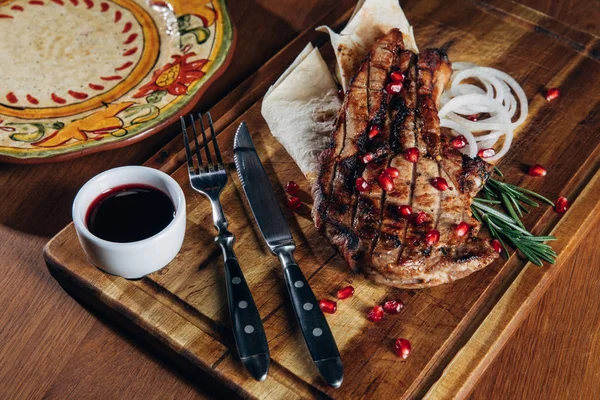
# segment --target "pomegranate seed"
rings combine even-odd
[[[393,71],[390,75],[390,80],[394,82],[403,82],[404,78],[404,75],[399,71]]]
[[[292,194],[290,195],[295,195],[298,193],[299,189],[299,185],[293,181],[289,181],[286,185],[285,189],[287,193]]]
[[[471,121],[476,122],[478,121],[478,114],[472,114],[474,115],[470,115],[466,118]]]
[[[557,99],[560,95],[560,90],[557,88],[549,88],[547,92],[545,97],[547,101],[551,101]]]
[[[440,232],[437,230],[431,230],[426,234],[425,239],[426,243],[431,246],[438,242],[440,237]]]
[[[287,204],[288,208],[292,209],[292,210],[300,208],[302,204],[301,199],[295,196],[293,196],[287,199]]]
[[[333,301],[324,299],[319,301],[319,306],[321,310],[325,313],[327,313],[332,314],[336,312],[337,308],[337,303]]]
[[[447,181],[444,178],[438,177],[435,178],[434,177],[431,181],[432,186],[438,190],[443,191],[450,189],[449,188]]]
[[[367,153],[361,157],[361,161],[363,164],[367,164],[374,159],[374,154],[372,153]]]
[[[415,223],[418,225],[420,225],[427,221],[427,214],[424,212],[421,211],[416,215],[415,219]]]
[[[491,242],[491,244],[495,252],[500,253],[502,252],[502,248],[501,244],[497,239],[493,239]]]
[[[340,88],[337,93],[338,98],[342,101],[344,100],[345,94],[343,90],[343,89]]]
[[[496,153],[494,149],[492,148],[488,148],[486,149],[482,149],[478,151],[477,155],[481,158],[488,158],[494,156]]]
[[[398,211],[402,217],[406,218],[407,220],[412,214],[412,207],[407,205],[402,205],[398,207]]]
[[[403,86],[402,82],[390,82],[386,87],[386,91],[391,94],[397,94],[401,92],[403,87]]]
[[[417,148],[413,147],[414,148],[408,148],[406,151],[405,156],[406,160],[407,160],[412,163],[417,163],[419,158],[419,151]]]
[[[541,177],[546,176],[547,172],[545,168],[541,165],[540,164],[536,164],[532,166],[531,166],[528,172],[530,176],[539,177]]]
[[[383,190],[387,191],[391,191],[393,188],[393,178],[388,175],[384,172],[382,173],[381,173],[378,179],[379,184]]]
[[[467,144],[467,141],[464,135],[459,135],[451,140],[450,142],[451,146],[455,149],[460,149],[464,148]]]
[[[376,126],[372,126],[370,129],[368,135],[370,140],[371,139],[372,139],[378,135],[379,135],[380,131],[380,129]]]
[[[402,301],[398,300],[391,300],[384,303],[383,307],[386,312],[392,314],[396,314],[400,312],[403,309],[404,305]]]
[[[470,227],[467,223],[463,222],[461,222],[456,228],[456,232],[457,236],[461,237],[465,236],[468,232],[470,228]]]
[[[351,286],[347,286],[337,292],[337,295],[338,299],[345,299],[350,297],[353,296],[354,292],[354,288]]]
[[[366,191],[370,189],[370,185],[366,180],[361,177],[360,177],[356,179],[355,185],[356,189],[360,192],[362,192]]]
[[[389,167],[385,169],[383,173],[391,177],[391,178],[395,178],[399,176],[399,170],[393,167]]]
[[[556,202],[555,204],[555,208],[556,212],[560,213],[564,213],[569,209],[570,205],[567,198],[563,197],[559,197]]]
[[[403,338],[398,338],[395,342],[394,348],[397,355],[401,358],[405,360],[408,358],[411,352],[411,344],[408,340]]]
[[[384,310],[382,306],[378,305],[377,306],[370,310],[368,314],[368,319],[373,322],[377,322],[381,320],[383,318],[384,314]]]

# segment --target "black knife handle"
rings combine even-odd
[[[270,361],[268,344],[263,325],[257,308],[242,271],[232,249],[233,236],[230,240],[216,238],[216,242],[222,248],[225,261],[225,276],[229,309],[232,325],[232,329],[239,355],[243,363],[252,375],[259,381],[266,378]]]
[[[293,308],[311,356],[318,368],[321,375],[328,384],[334,387],[339,387],[343,379],[343,368],[339,352],[334,338],[329,326],[314,294],[299,266],[294,262],[290,252],[285,255],[278,253],[284,267],[284,273],[287,289],[290,296]]]

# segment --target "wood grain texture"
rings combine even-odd
[[[105,398],[206,398],[214,395],[207,391],[211,381],[201,376],[187,376],[180,374],[173,363],[139,341],[139,332],[125,334],[111,322],[95,317],[63,291],[49,275],[41,255],[42,248],[48,239],[69,222],[71,203],[77,189],[88,179],[99,172],[115,166],[141,163],[149,159],[162,168],[180,148],[180,140],[167,143],[167,153],[159,151],[176,131],[169,130],[128,148],[90,156],[73,162],[29,167],[0,165],[0,191],[3,195],[0,210],[0,339],[0,398]],[[599,340],[591,311],[600,309],[599,290],[589,269],[589,265],[597,265],[596,250],[591,246],[598,241],[597,237],[583,243],[564,269],[547,296],[501,355],[498,363],[493,363],[481,382],[482,390],[475,389],[474,398],[503,398],[503,392],[522,398],[589,398],[590,393],[597,393],[600,367],[589,360],[582,381],[579,368],[586,356],[598,354]],[[207,109],[242,82],[243,93],[256,83],[245,79],[294,37],[305,31],[310,32],[309,24],[339,11],[337,1],[267,1],[229,0],[229,7],[238,29],[239,39],[234,62],[227,73],[209,91],[199,105],[199,109]],[[562,22],[534,13],[523,16],[524,7],[516,3],[505,1],[486,13],[498,13],[533,30],[541,20],[542,29],[537,33],[556,41],[555,47],[577,47],[579,54],[592,54],[597,47],[597,39],[586,33],[585,21],[598,21],[591,12],[584,12],[585,18],[561,18]],[[596,2],[574,1],[522,0],[531,8],[546,12],[541,6],[550,4],[561,10],[579,10]],[[439,25],[435,15],[416,16],[411,9],[419,2],[408,0],[403,2],[409,19],[419,18],[419,40],[427,39],[427,25]],[[237,368],[236,362],[227,356],[218,366],[222,370]],[[485,56],[486,50],[471,36],[471,51]],[[598,72],[589,66],[578,71],[586,74],[590,83]],[[509,54],[507,63],[530,63],[528,59]],[[566,305],[564,313],[551,325],[556,308]],[[280,57],[279,62],[271,62],[272,67],[285,68],[289,62]],[[276,74],[263,68],[264,82]],[[565,271],[572,272],[572,284],[565,285],[562,280],[570,276]],[[568,351],[573,342],[578,344],[578,351]],[[591,135],[598,131],[584,129],[583,134]],[[236,119],[236,111],[232,109],[229,120]],[[438,26],[437,33],[443,37],[443,26]],[[587,120],[595,124],[594,114],[590,114]],[[510,16],[514,7],[520,17]],[[539,82],[552,77],[550,71]],[[538,51],[546,51],[542,42]],[[556,353],[559,345],[565,350]],[[563,105],[557,112],[564,113]]]
[[[513,332],[526,316],[528,311],[539,299],[560,272],[563,262],[560,258],[556,265],[545,271],[530,263],[523,268],[473,334],[445,369],[441,376],[429,390],[425,398],[463,398],[471,391],[483,372],[509,339]],[[557,238],[574,237],[585,237],[596,224],[600,210],[600,172],[598,172],[578,197],[576,202],[550,233]],[[576,248],[576,241],[567,241],[563,239],[554,245],[555,251],[567,258]],[[582,217],[586,222],[582,224]]]
[[[473,400],[480,399],[595,399],[600,398],[600,308],[598,304],[598,283],[600,279],[600,253],[597,249],[597,244],[600,240],[600,228],[591,230],[575,251],[540,302],[533,310],[480,380],[469,398]]]
[[[328,318],[346,364],[346,383],[337,391],[323,385],[308,359],[283,292],[277,260],[267,252],[253,224],[235,177],[222,196],[232,231],[236,233],[238,256],[247,278],[264,321],[273,361],[272,377],[267,384],[255,384],[236,367],[236,356],[228,348],[232,347],[224,298],[220,256],[212,244],[211,213],[207,201],[188,187],[185,167],[172,173],[183,187],[188,203],[188,229],[182,252],[163,270],[134,283],[105,275],[88,264],[70,226],[48,245],[46,253],[51,269],[68,289],[73,282],[90,296],[149,333],[150,340],[159,341],[171,352],[191,361],[198,370],[213,375],[242,396],[261,398],[332,396],[340,399],[367,396],[382,398],[419,398],[434,384],[432,396],[466,395],[489,361],[490,349],[467,356],[467,380],[460,374],[447,383],[444,369],[456,354],[457,360],[473,342],[469,339],[489,310],[494,313],[497,298],[505,311],[512,309],[501,301],[513,288],[509,284],[523,272],[533,271],[526,285],[515,287],[521,302],[510,303],[516,318],[525,314],[562,266],[522,270],[524,262],[514,255],[507,262],[499,261],[475,275],[450,285],[419,291],[400,291],[375,286],[349,271],[315,231],[307,205],[296,214],[287,214],[299,248],[299,262],[319,298],[330,297],[339,288],[351,282],[358,292],[351,300],[340,303],[338,313]],[[543,24],[569,37],[590,40],[567,28],[540,20],[524,24],[520,15],[492,12],[480,3],[465,2],[460,16],[441,1],[432,0],[408,5],[421,47],[438,46],[465,59],[505,69],[519,80],[530,97],[530,123],[518,135],[512,152],[500,164],[508,179],[554,198],[561,194],[577,200],[572,211],[562,219],[546,206],[533,211],[524,222],[542,234],[559,228],[566,257],[579,237],[577,229],[589,219],[600,185],[597,180],[586,188],[599,162],[600,137],[593,134],[599,125],[594,111],[598,98],[581,90],[589,83],[585,76],[598,73],[597,61],[584,51],[531,28]],[[224,122],[218,138],[225,160],[231,161],[232,136],[240,120],[246,120],[254,136],[256,146],[280,198],[285,199],[282,187],[289,179],[300,183],[309,206],[308,187],[296,166],[270,134],[260,114],[260,102],[251,106],[233,123]],[[407,306],[400,318],[388,318],[376,325],[365,319],[368,308],[389,298],[401,298]],[[562,169],[553,171],[552,180],[527,178],[521,170],[535,161],[544,164],[560,163]],[[413,341],[413,355],[403,364],[391,351],[393,340],[401,335]],[[548,104],[539,90],[552,80],[552,85],[564,87],[562,101]],[[499,330],[498,344],[511,332],[508,328]],[[564,132],[574,132],[577,127],[577,134],[564,141]],[[517,7],[511,12],[529,12]],[[437,24],[430,24],[433,15]],[[540,141],[541,134],[549,140]]]
[[[91,155],[81,159],[57,164],[26,166],[0,164],[0,192],[2,196],[0,211],[0,338],[0,399],[40,398],[51,390],[53,398],[80,398],[106,392],[106,398],[134,398],[146,386],[154,389],[148,398],[170,398],[175,393],[189,393],[189,397],[199,397],[198,387],[206,387],[208,380],[191,379],[174,372],[172,363],[138,342],[135,337],[126,336],[110,322],[96,318],[68,295],[49,274],[42,256],[42,249],[48,240],[70,222],[72,200],[80,186],[95,175],[107,169],[123,165],[141,164],[150,159],[168,159],[169,155],[159,150],[176,134],[176,129],[168,129],[144,141],[123,149]],[[225,75],[210,88],[196,108],[206,110],[245,80],[293,38],[308,29],[307,21],[317,21],[336,8],[337,0],[312,0],[275,2],[242,0],[230,0],[229,9],[239,34],[234,60]],[[103,352],[103,342],[88,342],[87,338],[96,330],[105,341],[114,343],[115,352]],[[81,355],[88,352],[94,354],[95,363],[80,363]],[[281,12],[281,3],[296,10],[292,15]],[[115,370],[114,362],[122,363],[123,369]]]
[[[551,0],[521,0],[520,3],[576,28],[583,31],[587,31],[597,36],[600,36],[600,3],[596,0],[573,0],[564,2]]]

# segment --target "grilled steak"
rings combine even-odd
[[[379,283],[404,288],[417,288],[437,285],[461,278],[489,264],[497,255],[487,241],[477,237],[480,225],[471,215],[470,206],[473,198],[485,183],[492,167],[480,158],[472,159],[453,149],[441,134],[437,112],[437,101],[451,74],[451,65],[444,53],[436,49],[427,49],[418,56],[404,49],[401,31],[394,29],[376,42],[349,85],[330,146],[320,154],[321,173],[314,189],[315,204],[313,215],[317,227],[343,255],[352,269],[360,270]],[[404,75],[403,89],[394,95],[386,90],[391,74],[398,76],[398,71]],[[441,191],[433,185],[432,180],[442,177],[447,183],[449,189]],[[466,235],[459,236],[455,229],[463,221],[471,227]],[[433,231],[439,232],[439,240],[431,245],[426,238]],[[400,215],[399,206],[411,206],[412,216]],[[408,161],[407,153],[418,151],[418,162]],[[391,176],[383,171],[391,167],[397,170]]]

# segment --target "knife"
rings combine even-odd
[[[283,267],[286,285],[296,317],[311,356],[317,367],[322,378],[331,386],[337,388],[342,384],[343,376],[343,367],[338,349],[333,336],[316,298],[305,277],[293,256],[296,247],[292,236],[271,186],[270,182],[254,146],[246,123],[242,122],[237,130],[234,141],[234,157],[236,169],[251,209],[264,239],[269,248],[279,259]]]

